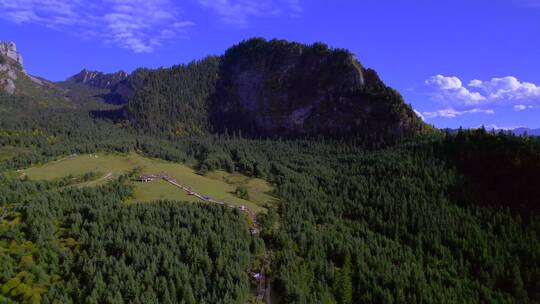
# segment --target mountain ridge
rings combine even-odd
[[[88,70],[85,68],[78,73],[65,80],[80,83],[87,84],[87,85],[99,88],[110,88],[125,79],[130,75],[122,70],[112,73],[106,73],[98,71],[94,71]]]
[[[107,73],[85,69],[61,82],[51,83],[56,98],[72,101],[102,101],[117,105],[125,105],[125,109],[114,113],[122,120],[128,120],[133,127],[143,132],[155,134],[180,136],[230,132],[243,134],[249,137],[281,137],[292,138],[315,137],[332,137],[394,138],[409,137],[424,131],[429,128],[414,112],[411,106],[405,103],[399,92],[385,85],[374,70],[364,67],[354,54],[344,49],[334,49],[323,43],[305,44],[274,39],[251,38],[228,48],[222,56],[211,56],[191,63],[156,69],[139,69],[130,74],[123,71]],[[43,85],[43,81],[29,76],[28,78],[39,85]],[[31,93],[39,99],[41,94],[35,90]],[[20,59],[12,52],[12,57]]]
[[[426,126],[403,100],[399,93],[382,82],[374,70],[364,68],[352,53],[342,49],[333,49],[322,43],[307,45],[275,39],[267,41],[261,38],[251,38],[230,48],[221,56],[208,58],[185,65],[150,71],[144,85],[138,88],[128,103],[129,120],[135,125],[155,133],[178,134],[188,134],[194,129],[217,133],[238,132],[251,137],[316,137],[320,136],[341,137],[389,137],[396,138],[420,133]],[[186,113],[197,115],[205,121],[194,126]],[[207,111],[201,116],[197,111]],[[178,82],[185,83],[183,88]]]

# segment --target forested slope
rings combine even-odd
[[[253,138],[268,137],[272,138],[325,137],[360,137],[372,140],[403,138],[421,133],[428,128],[405,102],[399,93],[382,82],[374,70],[363,68],[353,54],[345,50],[329,48],[326,44],[318,43],[309,46],[280,40],[249,39],[228,49],[222,57],[211,57],[185,65],[179,65],[171,68],[149,71],[144,81],[135,89],[133,97],[128,100],[127,114],[134,126],[144,132],[169,136],[198,135],[212,133],[240,133]]]
[[[185,65],[180,65],[167,69],[161,69],[150,72],[144,79],[144,84],[136,89],[127,106],[129,118],[133,125],[142,132],[150,134],[186,136],[187,135],[202,135],[208,133],[207,101],[214,91],[218,75],[217,70],[220,59],[213,57],[209,57],[203,60]]]

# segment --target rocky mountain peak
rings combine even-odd
[[[79,83],[86,84],[93,87],[102,88],[110,88],[127,78],[129,74],[123,71],[119,71],[114,73],[107,74],[102,72],[83,69],[82,71],[75,75],[69,78],[68,81],[73,81]]]
[[[255,38],[243,42],[227,50],[221,61],[219,78],[216,84],[215,92],[209,103],[210,115],[209,119],[214,129],[220,131],[241,130],[242,134],[257,136],[285,136],[296,137],[325,135],[338,137],[379,134],[386,137],[395,138],[418,132],[422,129],[423,124],[397,92],[384,84],[374,70],[363,67],[354,54],[347,50],[332,48],[323,43],[308,45],[280,40],[268,40]]]
[[[396,139],[413,135],[424,131],[425,124],[404,101],[398,92],[384,84],[374,70],[364,67],[350,51],[332,48],[322,43],[308,45],[282,40],[266,40],[259,37],[242,42],[228,49],[222,57],[211,57],[186,65],[150,71],[135,89],[132,97],[128,99],[127,113],[130,121],[135,125],[157,133],[166,132],[170,134],[200,134],[207,130],[214,133],[240,133],[244,136],[259,138],[263,137],[300,138],[326,137],[343,138],[347,137]]]

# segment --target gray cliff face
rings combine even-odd
[[[38,89],[56,90],[53,84],[41,78],[30,75],[24,69],[22,56],[18,51],[15,43],[11,42],[0,42],[0,91],[9,94],[25,94],[30,93],[25,88],[33,87]]]
[[[244,134],[256,136],[283,136],[287,137],[304,136],[360,136],[378,134],[382,136],[397,137],[416,132],[422,128],[422,123],[404,102],[398,92],[384,85],[374,70],[364,68],[352,53],[341,49],[332,49],[320,43],[309,46],[278,40],[250,39],[228,50],[222,58],[219,78],[214,96],[210,103],[210,121],[216,131],[240,131]]]
[[[11,42],[0,42],[0,90],[8,94],[14,94],[16,89],[15,82],[18,78],[17,73],[19,72],[25,74],[23,67],[23,60],[21,55],[17,51],[15,43]]]
[[[22,69],[23,66],[23,61],[22,57],[17,50],[16,45],[14,42],[0,42],[0,54],[3,55],[19,64]]]

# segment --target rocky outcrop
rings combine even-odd
[[[421,132],[425,127],[424,123],[404,101],[399,93],[385,85],[374,70],[364,68],[352,53],[341,49],[332,49],[320,42],[310,46],[279,40],[250,39],[227,50],[224,55],[166,69],[160,69],[149,72],[145,81],[140,82],[128,104],[129,120],[136,126],[155,133],[182,134],[198,133],[202,130],[213,133],[240,133],[245,136],[256,137],[354,137],[383,139],[388,138],[397,138]]]
[[[12,60],[18,64],[21,68],[22,70],[23,65],[23,61],[22,57],[17,50],[16,45],[14,42],[0,42],[0,54]]]
[[[352,53],[342,49],[332,49],[320,42],[310,46],[278,40],[251,39],[229,49],[222,58],[218,81],[214,95],[210,102],[209,108],[210,122],[215,131],[240,131],[244,134],[255,136],[274,136],[295,137],[328,136],[338,137],[349,136],[361,136],[398,137],[417,132],[424,125],[396,91],[384,85],[374,70],[364,68]]]
[[[50,82],[44,79],[30,75],[24,69],[22,56],[17,50],[15,43],[11,42],[0,42],[0,91],[9,94],[18,94],[43,98],[43,96],[52,96],[55,98],[59,96],[58,88],[56,87]]]
[[[119,71],[115,73],[106,74],[102,72],[94,71],[90,71],[84,68],[82,71],[75,75],[67,79],[67,81],[72,81],[78,83],[86,84],[93,87],[100,88],[111,88],[127,78],[130,75],[123,71]]]
[[[11,42],[0,42],[0,91],[10,94],[14,94],[16,89],[15,82],[18,78],[17,74],[20,73],[25,74],[23,67],[23,62],[22,57],[17,51],[15,43]]]

